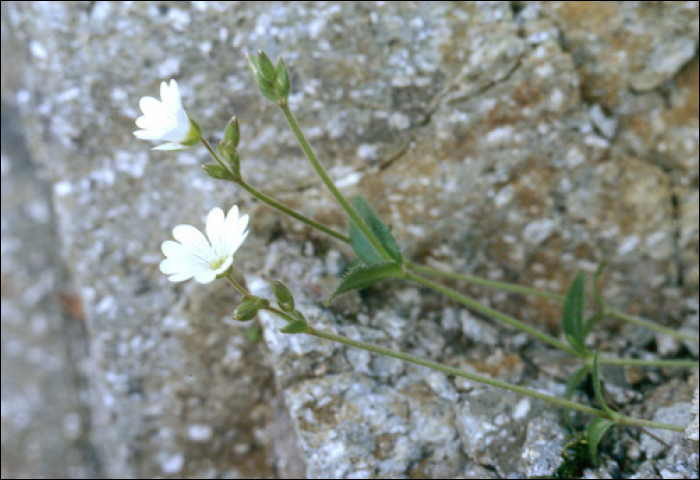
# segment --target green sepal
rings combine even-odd
[[[285,285],[278,281],[273,282],[273,289],[276,299],[281,310],[288,313],[293,312],[295,308],[295,304],[294,299],[291,293]]]
[[[261,50],[259,50],[258,55],[258,59],[259,71],[262,75],[265,80],[271,85],[275,82],[277,75],[276,70],[268,56]]]
[[[256,297],[252,297],[245,300],[237,309],[233,318],[238,321],[248,321],[254,319],[261,307]]]
[[[286,101],[290,91],[291,87],[291,83],[287,68],[282,58],[279,58],[277,64],[276,69],[275,92],[280,100]]]
[[[613,410],[608,407],[602,394],[602,391],[600,375],[600,349],[594,355],[593,359],[592,370],[592,378],[595,396],[603,411],[609,415],[613,417],[617,414]]]
[[[218,164],[206,164],[202,166],[202,167],[206,174],[212,178],[230,181],[234,180],[233,176],[230,171],[229,171]]]
[[[308,324],[304,321],[295,321],[290,323],[286,326],[280,329],[280,332],[287,334],[294,334],[305,333],[308,328]]]
[[[562,323],[565,337],[569,343],[577,352],[582,353],[586,352],[585,343],[585,338],[583,324],[584,307],[585,299],[585,284],[586,282],[585,273],[582,271],[577,274],[570,287],[566,297],[563,310]]]
[[[352,205],[358,215],[369,229],[376,237],[390,256],[399,264],[403,263],[401,252],[387,225],[379,218],[373,208],[366,200],[359,196],[355,196],[351,200]],[[348,228],[352,247],[360,258],[367,264],[385,263],[386,259],[382,256],[365,236],[361,229],[351,220]]]
[[[590,371],[590,366],[584,365],[574,372],[574,374],[569,377],[566,383],[565,388],[564,399],[571,400],[575,391]],[[569,429],[573,429],[573,426],[571,418],[571,412],[568,410],[564,410],[564,421]]]
[[[191,127],[187,138],[179,144],[188,147],[192,146],[198,143],[201,139],[202,135],[202,131],[199,125],[192,117],[188,115],[189,122]]]
[[[344,293],[354,290],[368,287],[386,278],[403,278],[405,274],[400,264],[392,262],[386,262],[384,263],[377,263],[369,265],[362,264],[355,267],[348,271],[342,279],[340,283],[327,302],[327,305],[338,296]]]
[[[240,127],[238,122],[237,117],[233,116],[227,125],[224,134],[224,143],[230,143],[234,149],[238,146],[240,139]]]
[[[603,437],[608,430],[615,423],[609,419],[597,417],[591,421],[587,428],[587,438],[590,456],[593,463],[598,464],[598,456],[597,454],[598,446]]]

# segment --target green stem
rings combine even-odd
[[[415,272],[442,278],[466,282],[472,284],[500,290],[563,302],[566,296],[541,290],[503,282],[495,281],[469,275],[443,271],[438,269],[409,262],[405,262],[407,267]],[[656,331],[684,341],[692,342],[696,344],[700,344],[700,339],[657,324],[653,322],[615,310],[610,309],[605,312],[607,316],[631,323],[641,327]]]
[[[406,278],[445,295],[465,305],[474,310],[485,314],[503,322],[512,327],[527,333],[552,346],[578,357],[580,355],[571,346],[557,339],[496,310],[485,306],[466,296],[462,295],[439,284],[411,272],[406,272]]]
[[[527,295],[563,302],[565,297],[562,295],[541,290],[504,282],[495,281],[468,275],[444,271],[430,267],[416,264],[410,262],[406,262],[406,266],[411,270],[428,275],[465,282],[472,284],[520,294]]]
[[[228,274],[226,277],[231,284],[245,297],[251,296],[250,295],[250,293],[233,279],[232,275]]]
[[[203,143],[217,163],[223,168],[226,170],[229,170],[229,168],[225,166],[221,160],[218,155],[206,139],[202,136],[200,139],[202,143]]]
[[[281,212],[300,221],[305,224],[337,239],[346,243],[350,243],[350,238],[322,224],[302,215],[269,197],[256,189],[243,180],[240,179],[235,182],[254,197]]]
[[[568,408],[599,417],[608,418],[607,414],[600,410],[571,401],[552,396],[533,390],[483,376],[470,373],[435,362],[370,344],[354,340],[331,333],[318,330],[310,326],[306,333],[321,338],[341,343],[350,346],[363,349],[373,353],[387,356],[440,371],[447,374],[465,378],[469,380],[489,385],[533,397]]]
[[[371,242],[374,247],[386,260],[393,261],[392,258],[383,246],[347,201],[336,187],[321,165],[317,158],[311,149],[290,109],[286,103],[281,103],[280,106],[301,147],[319,176],[326,185],[333,195],[350,217],[361,230],[367,239]]]
[[[636,359],[614,358],[604,358],[600,357],[600,365],[631,366],[666,367],[678,367],[682,368],[687,367],[691,368],[698,367],[698,360],[650,360]]]
[[[689,336],[675,330],[661,326],[653,322],[615,310],[610,310],[605,313],[613,318],[631,323],[638,326],[659,332],[671,336],[680,340],[692,342],[696,344],[700,343],[700,338]]]
[[[671,424],[651,421],[649,420],[637,419],[626,416],[617,413],[616,418],[618,424],[624,425],[655,428],[675,431],[680,432],[685,432],[687,428],[682,426]]]

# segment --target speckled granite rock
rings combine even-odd
[[[3,67],[3,96],[22,110],[26,141],[40,177],[50,186],[63,259],[79,293],[74,302],[84,309],[89,347],[90,431],[106,476],[319,476],[330,475],[463,477],[521,472],[520,451],[506,462],[483,445],[467,445],[458,419],[473,387],[387,360],[304,338],[278,335],[273,319],[262,317],[264,344],[245,341],[245,328],[228,320],[236,302],[225,286],[170,285],[157,269],[160,243],[177,223],[200,224],[207,209],[237,202],[251,217],[251,235],[237,261],[237,274],[262,290],[261,278],[280,276],[295,289],[309,317],[332,330],[518,382],[531,383],[539,345],[474,316],[439,297],[403,283],[342,297],[329,309],[321,306],[349,258],[349,251],[259,205],[242,192],[204,177],[197,165],[208,160],[202,147],[175,154],[150,151],[132,136],[139,96],[156,94],[160,80],[177,78],[187,108],[214,141],[233,112],[241,119],[243,172],[250,182],[318,220],[344,230],[344,216],[313,175],[282,118],[253,87],[241,53],[259,48],[284,57],[292,72],[294,93],[289,100],[315,150],[346,194],[363,193],[378,209],[411,259],[563,292],[579,267],[591,271],[602,258],[610,258],[604,295],[626,310],[678,327],[698,298],[698,2],[519,2],[405,3],[55,2],[3,2],[3,63],[14,58],[13,81]],[[557,333],[560,309],[547,302],[459,285],[459,289],[534,324]],[[623,336],[600,335],[604,348],[622,349],[636,329],[625,329]],[[545,361],[545,376],[558,389],[567,373]],[[524,418],[510,434],[526,439],[530,418]],[[386,402],[370,410],[364,393]],[[651,337],[656,350],[676,351]],[[378,421],[393,411],[396,423]],[[652,382],[666,379],[657,371]]]

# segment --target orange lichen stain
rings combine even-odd
[[[82,300],[78,293],[70,291],[59,294],[59,298],[64,314],[74,319],[85,322],[86,316]]]
[[[505,373],[512,372],[519,368],[522,368],[522,359],[516,354],[504,354],[499,360],[501,361],[497,364],[493,364],[478,360],[469,363],[478,371],[487,373],[492,376],[497,378],[498,377]]]
[[[586,1],[570,1],[568,2],[553,2],[552,5],[561,20],[564,21],[569,28],[587,28],[585,27],[604,25],[610,21],[608,20],[618,14],[620,6],[615,2],[596,1],[592,2]]]
[[[676,85],[684,97],[682,101],[668,111],[665,116],[665,121],[670,125],[691,125],[697,127],[700,114],[700,57],[696,55],[692,61],[685,67],[679,73],[676,78]]]

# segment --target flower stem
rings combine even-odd
[[[235,281],[231,275],[227,275],[226,277],[231,284],[245,297],[251,296],[250,295],[250,293],[244,288]]]
[[[278,202],[257,190],[242,179],[235,182],[254,197],[270,206],[287,215],[298,220],[307,225],[331,236],[342,242],[349,243],[350,238],[322,224],[302,215],[288,207]]]
[[[377,238],[371,231],[336,187],[321,165],[317,158],[311,149],[291,111],[286,103],[281,103],[280,107],[304,152],[312,164],[313,167],[321,179],[326,185],[332,194],[366,237],[380,254],[384,258],[389,261],[393,261],[392,258]]]
[[[500,290],[563,302],[566,296],[554,293],[504,282],[495,281],[469,275],[443,271],[438,269],[409,262],[405,262],[407,267],[415,272],[442,278],[466,282],[472,284]],[[683,341],[688,341],[696,344],[700,343],[700,339],[657,324],[653,322],[612,309],[608,309],[605,313],[607,316],[634,324],[638,326],[659,332]]]
[[[694,367],[698,367],[698,360],[647,360],[639,359],[617,358],[608,358],[600,357],[600,365],[631,366],[665,367],[678,367],[682,368],[687,367],[693,368]]]
[[[217,163],[223,168],[226,170],[230,170],[223,163],[217,154],[206,139],[202,136],[200,139],[202,143],[203,143]]]
[[[578,357],[581,356],[571,346],[555,338],[498,311],[483,305],[468,297],[460,294],[439,284],[411,272],[406,272],[406,278],[445,295],[450,298],[459,302],[474,310],[485,314],[503,322],[512,327],[527,333],[552,346]]]
[[[623,425],[654,428],[669,430],[680,432],[686,432],[686,427],[681,426],[672,424],[664,423],[641,419],[634,418],[623,415],[617,414],[617,423]]]
[[[387,356],[440,371],[447,374],[465,378],[469,380],[497,387],[543,400],[568,408],[599,417],[608,418],[607,414],[600,410],[556,397],[533,390],[483,376],[467,372],[435,362],[370,344],[354,340],[328,332],[322,331],[309,326],[305,333],[354,347],[363,349],[373,353]]]
[[[669,328],[662,326],[650,321],[615,310],[606,311],[607,315],[619,320],[625,321],[641,327],[656,331],[673,337],[683,341],[688,341],[696,344],[700,343],[700,339],[697,337],[690,336]]]
[[[474,276],[444,271],[430,267],[408,262],[406,262],[406,266],[411,270],[416,272],[443,278],[466,282],[472,284],[505,291],[563,302],[566,297],[558,294],[514,284],[490,280]]]

